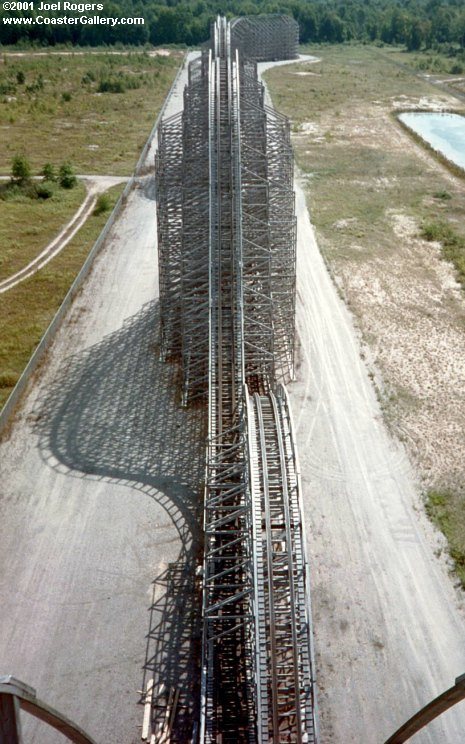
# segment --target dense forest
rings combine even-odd
[[[33,11],[0,11],[0,44],[32,43],[42,45],[53,44],[93,45],[122,43],[139,45],[148,43],[197,45],[208,38],[210,21],[218,11],[231,17],[261,13],[285,13],[293,15],[299,24],[301,43],[332,43],[353,41],[404,45],[410,50],[440,48],[452,55],[462,53],[465,47],[465,0],[193,0],[101,0],[104,9],[95,15],[115,17],[140,17],[146,19],[143,25],[117,25],[113,27],[98,24],[42,25],[23,26],[16,22],[5,23],[5,17],[39,15],[40,0],[35,0]],[[76,12],[57,11],[54,15],[83,15]],[[54,12],[41,15],[52,16]]]

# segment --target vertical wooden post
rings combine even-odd
[[[15,695],[0,693],[0,740],[1,744],[22,744],[20,720],[20,707],[18,699]]]

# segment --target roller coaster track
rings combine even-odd
[[[310,613],[306,600],[307,574],[298,471],[288,399],[284,386],[278,385],[276,392],[264,396],[255,393],[249,404],[249,442],[253,443],[250,458],[254,475],[252,481],[252,500],[259,520],[258,541],[262,543],[256,557],[257,563],[262,563],[263,584],[266,588],[262,602],[264,611],[261,621],[265,629],[268,662],[263,681],[271,708],[268,724],[269,741],[315,741],[312,692],[311,660]]]
[[[295,274],[295,226],[291,152],[287,119],[265,105],[263,87],[258,81],[255,64],[244,58],[243,40],[235,45],[231,25],[219,17],[212,29],[211,47],[190,68],[183,115],[170,119],[162,127],[157,165],[162,323],[162,348],[166,357],[178,356],[182,360],[184,403],[208,396],[208,432],[204,508],[203,620],[200,740],[203,744],[218,742],[317,742],[308,576],[297,460],[287,393],[277,379],[292,376],[294,333]],[[180,155],[185,176],[179,176]],[[179,151],[179,135],[182,131],[183,147]]]

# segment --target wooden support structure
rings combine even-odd
[[[95,744],[94,740],[79,727],[60,713],[43,702],[37,699],[35,690],[31,687],[9,675],[0,677],[0,744],[22,744],[20,720],[20,710],[26,711],[55,729],[76,744]]]

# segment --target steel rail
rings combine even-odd
[[[297,725],[296,736],[298,744],[302,744],[302,724],[301,697],[299,667],[299,644],[296,613],[297,601],[294,583],[293,542],[293,537],[291,533],[291,520],[289,506],[289,495],[287,485],[287,468],[285,460],[282,432],[275,395],[270,393],[270,397],[276,428],[276,435],[278,444],[281,473],[282,498],[285,522],[289,584],[289,592],[291,621],[294,691],[296,702],[296,709]]]
[[[262,512],[265,516],[265,526],[266,556],[268,583],[268,615],[266,619],[269,627],[268,632],[270,640],[270,665],[272,709],[272,722],[273,740],[276,740],[279,735],[278,687],[276,631],[276,622],[274,604],[273,569],[273,551],[268,473],[268,460],[263,413],[260,397],[256,392],[254,397],[258,428],[261,463],[261,470],[263,489],[263,499]]]
[[[239,163],[238,88],[230,51],[229,28],[224,19],[216,19],[212,46],[217,55],[212,57],[209,99],[210,203],[210,326],[209,431],[204,519],[206,541],[204,567],[204,624],[201,740],[206,742],[236,740],[254,740],[248,730],[254,727],[255,695],[250,693],[248,666],[254,663],[249,647],[250,629],[253,625],[254,582],[252,569],[250,522],[250,505],[247,499],[244,454],[244,429],[242,421],[243,351],[242,321],[240,317],[241,265],[237,243],[240,209],[236,202]]]
[[[295,428],[287,388],[280,383],[276,389],[276,397],[281,401],[287,422],[289,459],[293,461],[295,474],[295,499],[298,516],[302,555],[304,570],[303,569],[301,592],[302,598],[301,605],[305,616],[304,637],[304,648],[308,649],[309,655],[308,663],[310,692],[307,717],[313,729],[315,742],[319,739],[317,686],[315,676],[316,669],[312,622],[311,591],[310,573],[304,524],[304,513],[302,499],[302,490],[299,457],[294,434]]]

